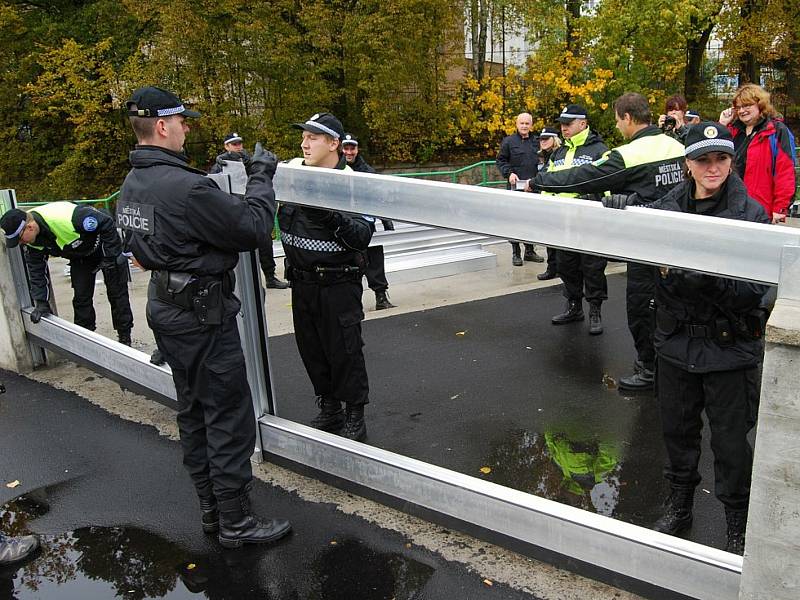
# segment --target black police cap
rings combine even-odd
[[[563,108],[557,120],[559,123],[569,123],[576,119],[588,119],[588,113],[583,106],[575,104],[569,104]]]
[[[729,154],[733,156],[735,154],[733,138],[729,130],[724,126],[716,122],[705,121],[697,124],[690,127],[685,139],[685,154],[687,158],[693,160],[701,156],[710,152],[721,152]]]
[[[326,113],[316,113],[304,123],[294,123],[292,127],[310,132],[330,135],[336,139],[341,139],[344,135],[344,130],[342,124],[333,114],[325,112]]]
[[[162,117],[176,115],[181,115],[185,117],[201,117],[200,113],[185,108],[181,100],[174,94],[166,90],[152,86],[140,88],[134,91],[131,97],[126,103],[128,115],[147,118]]]
[[[21,235],[27,221],[27,213],[19,209],[14,208],[8,211],[0,217],[0,226],[4,231],[7,249],[17,247],[20,241]]]
[[[540,131],[539,137],[559,137],[559,131],[552,127],[545,127]]]
[[[349,144],[352,145],[358,146],[359,144],[358,139],[353,134],[349,133],[345,133],[342,140],[342,144],[345,145]]]

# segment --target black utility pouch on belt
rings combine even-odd
[[[179,272],[158,271],[154,273],[156,285],[156,296],[161,300],[168,303],[187,310],[193,310],[192,296],[195,289],[195,282],[198,280],[192,274]]]
[[[201,324],[206,325],[220,325],[222,322],[223,311],[222,302],[222,283],[219,281],[213,281],[208,283],[197,291],[197,295],[193,299],[193,304],[194,312]]]
[[[720,316],[714,320],[714,328],[715,340],[720,347],[730,347],[734,345],[735,341],[735,335],[734,330],[729,319],[724,316]]]

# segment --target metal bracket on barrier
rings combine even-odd
[[[778,290],[778,298],[800,301],[800,245],[788,245],[783,247],[780,260],[780,270]]]

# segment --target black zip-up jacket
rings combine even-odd
[[[59,247],[47,221],[33,208],[31,213],[39,228],[39,233],[34,241],[25,247],[25,258],[29,273],[31,295],[34,301],[49,301],[49,280],[46,265],[49,256],[63,257],[72,260],[80,260],[96,254],[99,259],[106,257],[116,257],[122,253],[122,244],[111,216],[90,206],[76,205],[71,216],[71,226],[79,237],[62,248]],[[92,228],[87,230],[86,225]]]
[[[200,276],[221,276],[229,272],[237,265],[239,252],[255,249],[269,242],[275,211],[275,198],[271,178],[265,173],[254,173],[249,177],[244,199],[220,190],[216,183],[202,172],[189,166],[185,156],[160,147],[138,146],[130,154],[132,169],[125,178],[117,205],[117,223],[124,230],[126,246],[145,269],[191,273]],[[155,299],[152,283],[148,298],[147,316],[151,327],[166,332],[179,333],[200,327],[193,313]],[[229,316],[239,310],[239,302],[234,296],[225,299],[225,315]]]
[[[526,180],[535,176],[539,168],[539,139],[531,133],[525,140],[516,132],[503,139],[496,160],[496,165],[503,177],[507,180],[511,173],[515,173],[519,179]]]
[[[325,210],[309,208],[288,204],[281,204],[278,213],[278,219],[286,260],[291,267],[303,271],[314,271],[315,267],[331,267],[352,266],[363,270],[366,264],[365,252],[371,240],[374,226],[368,217],[332,211],[324,220],[311,218]],[[343,169],[347,167],[345,159],[342,155],[336,169]],[[302,164],[302,159],[294,159],[293,163]]]
[[[658,311],[665,311],[678,322],[713,326],[716,319],[727,319],[729,314],[742,321],[750,311],[762,305],[762,299],[770,286],[750,282],[706,275],[691,274],[702,279],[689,286],[680,270],[671,269],[657,278],[655,297]],[[763,359],[763,341],[735,335],[733,346],[721,347],[715,337],[690,337],[688,329],[683,325],[674,334],[656,327],[654,339],[656,351],[661,358],[688,371],[701,373],[754,367]],[[720,192],[707,202],[717,202],[710,211],[702,214],[709,216],[761,223],[771,222],[762,206],[749,196],[741,179],[732,172]],[[679,212],[693,212],[694,182],[688,180],[648,207]]]
[[[348,166],[352,169],[357,172],[376,173],[376,171],[372,166],[367,163],[360,153],[359,153],[353,163],[348,163]]]
[[[676,140],[662,133],[658,127],[650,125],[637,132],[628,143],[611,150],[594,162],[566,170],[541,172],[536,176],[533,187],[550,192],[583,194],[609,192],[613,194],[637,194],[646,202],[651,202],[663,196],[682,181],[685,158],[684,146]]]

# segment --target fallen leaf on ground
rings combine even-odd
[[[461,394],[457,394],[455,395],[450,397],[451,400],[457,399],[460,395]]]
[[[17,487],[21,484],[19,480],[15,480],[6,484],[6,487],[12,489]]]
[[[190,563],[187,565],[187,569],[192,570],[196,568],[196,564],[194,563]]]
[[[480,468],[480,472],[484,473],[482,474],[487,474],[491,473],[491,468],[487,466],[485,466]]]
[[[487,579],[483,579],[483,583],[486,585],[491,587],[493,584],[493,582],[491,580]]]
[[[464,331],[456,332],[456,335],[459,336],[465,336],[466,332],[466,330]]]

